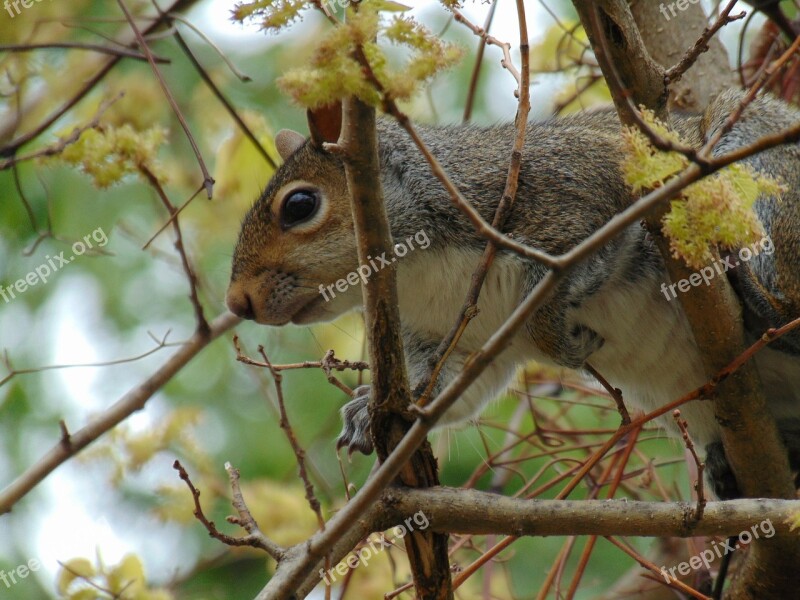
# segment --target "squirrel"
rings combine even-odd
[[[468,421],[508,386],[517,368],[530,360],[580,370],[590,364],[633,404],[650,411],[706,383],[699,351],[679,302],[666,299],[662,288],[669,279],[661,256],[642,225],[636,223],[571,271],[515,338],[443,416],[438,425],[452,425]],[[359,269],[348,191],[342,158],[324,148],[324,141],[336,141],[339,126],[309,110],[310,138],[286,129],[276,134],[276,147],[284,161],[244,219],[234,253],[227,306],[240,317],[275,326],[330,321],[362,305],[360,285],[333,286]],[[396,269],[399,309],[412,390],[459,310],[486,242],[450,199],[405,131],[389,118],[377,120],[380,172],[391,233],[395,243],[424,232],[430,244],[388,264]],[[503,229],[516,240],[554,255],[568,251],[630,205],[633,197],[622,176],[623,147],[620,122],[614,110],[597,110],[528,124],[515,203]],[[788,190],[780,198],[760,197],[754,208],[774,246],[727,272],[742,302],[750,341],[800,315],[800,149],[794,144],[771,149],[743,161],[759,172],[781,179]],[[470,124],[418,127],[419,133],[459,189],[487,221],[491,221],[504,188],[513,123],[485,127]],[[435,396],[543,278],[547,269],[534,261],[501,249],[487,275],[475,317],[439,374]],[[800,470],[800,331],[795,330],[758,353],[754,359],[794,470]],[[706,447],[706,473],[719,498],[738,497],[735,478],[725,457],[711,402],[692,402],[681,408],[695,442]],[[772,97],[757,97],[733,128],[723,136],[714,151],[717,156],[800,122],[800,111]],[[733,90],[720,94],[701,116],[672,115],[673,127],[696,147],[712,136],[740,103],[744,93]],[[342,410],[344,425],[338,444],[369,454],[372,450],[367,409],[371,386],[362,385]],[[661,424],[677,433],[672,419]]]

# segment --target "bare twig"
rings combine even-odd
[[[622,424],[625,425],[630,424],[631,421],[629,413],[624,402],[621,390],[612,386],[600,373],[589,364],[585,365],[586,370],[602,385],[614,400],[622,420]]]
[[[234,121],[245,136],[253,145],[258,152],[270,166],[273,169],[277,168],[276,162],[269,154],[247,125],[227,98],[215,83],[189,47],[180,33],[176,30],[174,36],[179,46],[190,61],[200,76]]]
[[[517,3],[520,27],[521,76],[518,80],[518,107],[515,120],[516,132],[505,187],[494,216],[491,226],[492,230],[501,231],[514,205],[518,185],[527,128],[527,121],[530,110],[530,79],[529,48],[526,17],[523,3]],[[472,276],[472,282],[464,303],[454,325],[439,345],[431,358],[431,369],[419,382],[414,392],[420,406],[427,405],[442,368],[457,344],[469,323],[478,313],[477,304],[481,290],[497,252],[497,246],[489,239],[480,262]]]
[[[336,358],[333,350],[328,350],[321,361],[305,361],[301,363],[296,363],[284,365],[273,365],[263,362],[255,360],[247,356],[243,355],[238,345],[238,338],[234,337],[234,345],[237,352],[237,361],[250,365],[268,369],[272,372],[277,373],[284,370],[318,368],[324,372],[329,383],[341,390],[346,394],[351,397],[353,396],[353,390],[341,382],[333,375],[333,371],[355,370],[358,371],[368,370],[369,366],[366,362],[342,360]]]
[[[156,340],[157,345],[153,348],[138,355],[126,358],[92,363],[83,363],[71,364],[51,365],[21,369],[16,369],[12,368],[10,361],[6,352],[2,361],[10,372],[0,381],[0,388],[15,376],[31,374],[51,370],[97,367],[106,367],[138,361],[159,351],[164,348],[183,345],[183,342],[173,342],[167,343],[166,339],[171,331],[167,331],[162,340]]]
[[[258,346],[258,350],[271,372],[274,381],[280,415],[280,426],[284,431],[295,455],[298,465],[299,478],[303,481],[307,500],[317,519],[320,530],[325,530],[325,522],[321,510],[321,505],[314,492],[314,488],[308,476],[305,466],[305,452],[299,443],[289,422],[284,400],[282,388],[282,375],[277,371],[271,368],[271,364],[262,346]],[[238,347],[236,353],[240,355]]]
[[[688,432],[688,424],[686,420],[681,417],[681,411],[677,408],[673,413],[673,417],[677,425],[681,432],[684,443],[687,449],[690,453],[695,463],[697,470],[697,480],[694,485],[697,495],[697,502],[694,515],[695,520],[700,520],[703,515],[704,509],[707,503],[704,492],[704,482],[703,477],[705,466],[703,462],[698,455]]]
[[[198,293],[198,280],[190,262],[184,246],[182,233],[177,215],[178,211],[171,202],[157,177],[145,165],[140,165],[139,169],[154,189],[169,213],[175,236],[174,245],[180,257],[183,269],[187,277],[190,288],[190,299],[195,313],[197,332],[201,335],[208,335],[210,331]]]
[[[708,43],[721,28],[734,21],[742,19],[746,17],[746,11],[731,17],[730,13],[736,4],[738,0],[730,0],[728,4],[721,12],[713,25],[704,29],[703,33],[692,48],[690,48],[677,64],[666,70],[665,75],[668,84],[679,80],[695,63],[700,55],[708,50]]]
[[[494,45],[500,48],[504,54],[500,64],[509,71],[516,81],[519,87],[522,80],[522,73],[516,68],[511,57],[511,46],[508,42],[503,42],[488,34],[486,30],[472,23],[456,8],[453,7],[451,9],[454,15],[456,21],[464,24],[476,35],[490,45]],[[519,88],[515,92],[515,96],[519,98]],[[527,27],[523,23],[520,27]]]
[[[241,81],[246,83],[252,81],[252,78],[240,71],[236,66],[226,55],[219,46],[216,45],[204,32],[190,21],[181,15],[173,12],[168,15],[170,19],[176,20],[188,27],[205,42],[208,46],[212,48],[226,65],[231,72]],[[153,2],[154,6],[157,3]]]
[[[57,561],[60,567],[65,571],[73,575],[77,579],[85,583],[91,587],[107,595],[114,600],[121,598],[124,592],[135,580],[127,581],[118,592],[107,589],[95,582],[89,577],[76,571],[68,565],[60,561]]]
[[[114,404],[103,412],[97,415],[83,428],[71,434],[68,448],[60,441],[43,456],[0,492],[0,515],[9,512],[16,503],[59,466],[135,412],[142,409],[150,398],[191,360],[218,337],[239,323],[240,319],[227,312],[211,323],[209,335],[196,334],[188,341],[151,376],[124,395]]]
[[[463,116],[463,122],[469,122],[472,112],[483,60],[484,53],[487,42],[485,38],[481,37],[476,54],[476,57],[471,76]],[[484,23],[483,30],[489,32],[495,14],[498,0],[492,0],[491,4]]]
[[[632,558],[644,568],[648,570],[656,576],[657,580],[662,581],[665,575],[657,566],[643,557],[633,549],[617,540],[612,536],[604,536],[607,540]],[[711,598],[699,592],[693,588],[674,578],[670,577],[666,584],[698,600],[711,600]]]
[[[142,51],[146,56],[150,63],[155,76],[165,96],[173,110],[194,152],[203,175],[205,188],[209,199],[212,198],[214,180],[211,176],[205,164],[205,162],[185,119],[176,101],[155,62],[154,57],[148,45],[125,3],[124,0],[117,0],[118,4],[125,15]]]
[[[41,49],[76,49],[102,53],[123,58],[129,58],[146,61],[147,57],[140,53],[121,47],[106,46],[88,43],[70,42],[50,42],[48,43],[20,44],[0,45],[0,52],[28,52]],[[155,62],[162,64],[171,64],[170,59],[154,55]]]
[[[248,530],[248,535],[240,538],[230,536],[219,531],[214,522],[208,519],[204,513],[200,500],[200,492],[192,482],[187,472],[178,459],[173,462],[173,468],[178,471],[180,477],[187,485],[192,495],[195,507],[193,513],[196,518],[203,524],[210,536],[229,546],[236,547],[248,546],[261,549],[268,553],[273,559],[279,560],[284,556],[285,550],[267,538],[261,533],[252,517],[243,502],[238,486],[238,471],[236,477],[232,473],[233,469],[229,470],[232,486],[235,480],[239,497],[233,501],[241,500],[240,520],[235,518],[234,523],[245,528],[245,522],[253,531]],[[243,511],[250,519],[241,517]],[[226,463],[226,470],[231,466]]]
[[[174,210],[170,211],[170,215],[167,220],[148,240],[141,248],[143,250],[147,250],[154,240],[171,224],[177,219],[180,214],[199,194],[205,187],[200,186],[181,206]]]

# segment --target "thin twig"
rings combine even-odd
[[[167,343],[167,338],[171,330],[169,329],[162,340],[157,340],[157,344],[154,348],[135,356],[126,358],[100,362],[52,365],[22,369],[13,369],[6,353],[2,361],[10,372],[2,379],[0,379],[0,388],[13,378],[17,376],[43,372],[43,371],[78,368],[92,368],[112,366],[122,364],[138,361],[151,355],[167,347],[181,346],[185,342],[177,342]]]
[[[697,453],[694,444],[691,439],[688,432],[688,424],[686,420],[681,417],[681,411],[677,408],[672,415],[682,435],[682,438],[687,449],[690,453],[695,463],[697,470],[697,480],[694,485],[697,495],[697,502],[694,515],[695,520],[699,521],[702,517],[707,502],[704,493],[704,481],[703,477],[705,465]]]
[[[522,81],[522,74],[515,66],[511,57],[511,43],[503,42],[488,34],[486,30],[474,24],[468,19],[457,8],[453,7],[449,10],[453,12],[455,20],[465,25],[476,35],[490,45],[494,45],[500,48],[504,54],[500,64],[511,73],[517,83],[518,88],[515,92],[515,96],[519,98],[519,87]],[[526,25],[521,24],[521,27],[526,27]]]
[[[298,465],[299,475],[304,484],[307,500],[317,519],[320,530],[325,530],[325,522],[321,510],[321,505],[314,492],[314,488],[308,476],[305,465],[305,452],[298,442],[293,429],[289,421],[285,406],[282,387],[282,376],[278,370],[273,367],[265,352],[264,347],[260,345],[257,350],[263,358],[263,362],[254,366],[264,366],[270,370],[274,382],[280,417],[280,427],[285,433],[295,455]],[[251,365],[257,362],[244,356],[239,345],[238,336],[234,336],[233,342],[237,355],[237,360]]]
[[[225,54],[222,49],[218,46],[199,28],[190,21],[181,15],[176,13],[169,13],[169,18],[178,21],[188,27],[204,41],[209,47],[213,49],[234,75],[241,81],[246,83],[252,81],[252,78],[240,71],[230,59]],[[152,3],[157,7],[156,2]]]
[[[199,194],[204,188],[204,186],[200,186],[186,201],[171,214],[167,220],[148,240],[141,248],[143,250],[147,250],[154,240],[176,219],[180,214]]]
[[[227,519],[228,522],[239,525],[247,531],[250,536],[253,536],[261,541],[262,545],[274,559],[279,560],[282,556],[283,550],[276,544],[267,538],[260,529],[245,501],[239,483],[240,477],[240,473],[238,469],[232,467],[231,463],[225,462],[225,469],[228,474],[232,493],[232,504],[237,511],[239,517],[229,516]]]
[[[179,46],[190,61],[197,72],[234,121],[245,136],[254,146],[258,152],[271,167],[273,169],[277,169],[277,164],[253,133],[224,94],[214,82],[206,70],[200,63],[179,32],[176,30],[174,36]]]
[[[732,22],[745,18],[747,13],[743,11],[742,13],[731,17],[730,13],[736,4],[738,0],[730,0],[727,6],[723,9],[713,25],[705,28],[701,36],[676,65],[666,70],[665,75],[667,84],[673,83],[679,80],[695,63],[701,54],[709,50],[708,43],[721,28]]]
[[[468,89],[463,116],[463,122],[468,122],[471,117],[479,80],[483,58],[487,42],[485,38],[481,37],[479,43]],[[484,23],[483,30],[489,32],[495,14],[498,0],[492,0],[489,10]]]
[[[587,363],[583,366],[606,390],[614,400],[617,406],[617,409],[621,417],[623,426],[624,425],[630,424],[631,420],[629,413],[624,402],[621,390],[612,386],[596,369]]]
[[[491,224],[492,230],[501,231],[514,205],[520,174],[527,130],[527,121],[530,110],[530,82],[529,47],[526,18],[523,4],[517,3],[520,29],[521,76],[518,80],[518,107],[515,120],[516,132],[505,187]],[[487,243],[480,262],[472,276],[470,288],[454,325],[439,345],[430,359],[431,368],[421,379],[414,392],[420,406],[425,406],[429,401],[442,368],[450,355],[455,349],[462,335],[469,323],[478,313],[477,304],[481,290],[497,252],[497,247],[491,238]]]
[[[193,514],[203,525],[211,537],[229,546],[236,547],[247,546],[262,549],[275,559],[280,560],[285,555],[285,550],[267,538],[260,531],[251,515],[249,525],[254,527],[257,533],[250,533],[246,536],[237,538],[220,532],[213,521],[209,520],[204,513],[200,499],[200,492],[192,482],[187,472],[178,459],[173,462],[173,468],[178,471],[180,477],[187,485],[191,492],[195,508]],[[244,527],[237,519],[235,523]],[[233,475],[231,479],[233,484]]]
[[[279,372],[285,370],[316,368],[323,370],[329,383],[340,389],[352,398],[354,391],[341,382],[333,375],[332,371],[340,371],[351,370],[360,371],[369,370],[369,364],[363,361],[357,361],[341,360],[336,358],[333,350],[328,350],[321,361],[305,361],[300,363],[296,363],[281,365],[271,365],[265,362],[258,361],[242,354],[238,346],[238,338],[234,336],[234,342],[237,352],[237,361],[253,366],[269,369],[274,372]]]
[[[57,561],[57,564],[65,571],[73,575],[77,579],[85,583],[91,587],[107,595],[114,600],[122,598],[124,591],[134,583],[135,579],[127,582],[123,585],[119,591],[114,591],[101,586],[85,575],[80,573],[61,561]]]
[[[116,0],[129,23],[142,51],[147,57],[156,78],[163,92],[182,128],[189,142],[196,157],[204,178],[204,184],[209,199],[212,198],[214,181],[207,168],[201,153],[185,119],[176,101],[155,62],[154,57],[148,45],[124,1],[125,0]]]
[[[123,47],[113,47],[96,44],[73,42],[50,42],[48,43],[18,44],[0,45],[0,52],[28,52],[41,49],[75,49],[102,53],[123,58],[129,58],[146,61],[147,57],[140,53]],[[154,55],[155,62],[161,64],[170,64],[172,60],[160,56]]]
[[[77,142],[84,132],[98,127],[102,117],[109,107],[119,100],[124,96],[124,92],[121,92],[114,97],[103,101],[99,107],[93,119],[85,125],[79,127],[75,127],[71,133],[54,144],[22,156],[18,156],[14,155],[8,158],[0,160],[0,171],[15,166],[20,163],[34,159],[57,155],[63,152],[65,148]],[[32,212],[29,212],[29,216],[32,216]]]
[[[658,580],[664,581],[664,577],[663,572],[654,564],[643,557],[634,550],[618,541],[612,536],[605,536],[605,539],[614,545],[632,558],[644,568],[647,569],[656,576]],[[666,584],[698,600],[711,600],[711,598],[701,593],[677,579],[670,577]]]
[[[40,483],[58,467],[91,443],[115,427],[135,412],[143,409],[150,398],[190,361],[218,337],[238,324],[241,320],[230,313],[224,313],[212,322],[210,335],[204,336],[196,334],[179,348],[177,352],[173,355],[150,376],[134,387],[106,410],[95,416],[81,429],[71,434],[71,445],[66,449],[60,440],[37,461],[0,492],[0,515],[9,512],[16,503]]]
[[[177,214],[177,210],[171,202],[157,177],[145,165],[140,165],[139,169],[154,189],[169,213],[175,236],[174,245],[180,257],[183,269],[187,277],[190,288],[190,299],[195,313],[197,332],[201,335],[209,335],[209,326],[204,314],[204,310],[198,294],[198,279],[190,262],[183,243],[183,238]]]

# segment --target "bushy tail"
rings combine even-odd
[[[800,146],[792,142],[761,153],[743,161],[759,171],[781,181],[787,188],[780,198],[763,196],[756,202],[755,210],[764,227],[766,235],[760,253],[731,271],[731,279],[745,305],[745,324],[750,334],[760,336],[768,327],[778,327],[800,317]],[[800,111],[770,96],[761,96],[749,105],[731,131],[725,134],[715,149],[716,156],[750,144],[767,135],[781,132],[800,123]],[[709,107],[703,120],[704,136],[707,141],[722,126],[727,118],[740,104],[745,93],[732,89],[718,96]],[[787,352],[800,355],[800,330],[796,330],[775,343],[775,348]]]

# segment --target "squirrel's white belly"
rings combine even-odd
[[[598,332],[605,340],[603,347],[590,357],[589,363],[614,386],[621,390],[626,403],[650,411],[679,398],[705,383],[702,361],[686,318],[677,300],[667,301],[659,291],[659,283],[654,281],[651,285],[639,282],[610,282],[597,294],[586,301],[576,314],[577,320]],[[703,445],[720,438],[714,417],[712,402],[697,400],[681,406],[682,416],[687,419],[691,436]],[[670,429],[675,429],[672,415],[668,414],[659,422]]]
[[[659,290],[660,279],[629,281],[622,277],[608,281],[598,292],[586,299],[572,314],[576,321],[597,332],[604,340],[603,346],[589,357],[590,364],[614,386],[621,389],[628,407],[639,407],[648,412],[677,399],[706,382],[702,362],[688,323],[677,300],[667,300]],[[428,249],[424,260],[405,259],[398,270],[398,289],[401,314],[404,324],[425,337],[438,341],[447,335],[464,300],[479,259],[477,252],[462,249]],[[471,321],[458,345],[458,351],[464,355],[477,350],[497,331],[518,305],[522,294],[522,272],[518,262],[500,255],[489,272],[480,296],[478,316]],[[547,364],[557,364],[536,347],[523,330],[455,405],[445,415],[444,423],[455,423],[472,417],[490,400],[502,392],[513,376],[516,367],[532,359]],[[800,360],[767,349],[755,357],[776,417],[783,417],[781,408],[784,404],[788,416],[800,400]],[[682,415],[688,420],[690,434],[697,443],[704,445],[720,439],[711,401],[695,400],[681,406]],[[677,433],[672,416],[668,413],[659,423]],[[774,403],[775,389],[789,394],[783,402]],[[794,373],[794,380],[789,382],[791,391],[786,391],[786,373]]]
[[[466,249],[449,248],[445,249],[428,250],[424,260],[407,259],[401,263],[398,273],[398,286],[400,306],[403,322],[416,331],[428,333],[433,337],[441,339],[451,330],[471,283],[471,277],[480,260],[480,254]],[[507,257],[497,256],[487,276],[479,298],[479,313],[466,329],[459,344],[465,351],[476,351],[505,321],[519,303],[522,279],[519,266]]]
[[[406,259],[400,265],[398,272],[398,291],[401,316],[404,325],[424,336],[438,341],[445,337],[453,326],[471,283],[471,277],[480,260],[480,254],[464,249],[448,248],[426,251],[425,260]],[[519,304],[522,291],[522,274],[518,261],[502,256],[497,256],[487,276],[479,298],[479,314],[471,321],[461,337],[456,352],[462,357],[477,350],[498,330]],[[476,416],[484,406],[507,388],[518,366],[533,359],[551,363],[547,356],[532,345],[521,331],[512,342],[486,369],[467,391],[445,414],[440,424],[455,424]],[[413,381],[415,373],[409,373]]]

